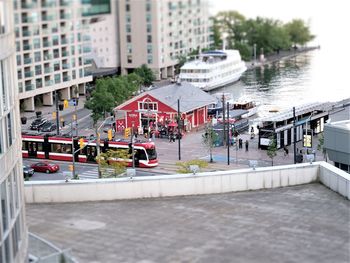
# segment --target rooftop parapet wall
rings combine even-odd
[[[212,194],[273,188],[291,186],[318,182],[321,167],[323,163],[321,163],[289,165],[251,169],[244,169],[227,171],[192,174],[180,174],[146,177],[107,179],[83,180],[71,181],[67,182],[61,181],[47,181],[25,182],[25,199],[27,203],[50,203],[73,202],[95,201],[129,199],[160,197],[189,195]],[[345,188],[349,194],[349,179],[347,179]],[[334,173],[327,172],[327,178],[332,177]],[[340,189],[344,189],[343,185]]]

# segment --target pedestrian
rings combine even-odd
[[[288,156],[289,151],[287,147],[288,146],[284,146],[284,156]]]
[[[243,143],[241,138],[239,138],[239,149],[242,149],[242,145]]]
[[[172,142],[173,140],[173,133],[171,133],[173,132],[169,133],[169,142]]]
[[[246,139],[245,144],[246,151],[248,151],[249,145],[248,139],[247,141]]]

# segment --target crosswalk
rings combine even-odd
[[[98,171],[96,167],[95,169],[91,170],[89,170],[81,172],[78,173],[80,179],[97,179],[98,177]],[[114,170],[109,168],[103,168],[102,173],[103,177],[110,175],[112,176],[114,174]]]

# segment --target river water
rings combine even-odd
[[[265,116],[270,114],[270,109],[281,111],[291,109],[300,105],[315,102],[338,101],[350,97],[350,89],[348,85],[348,81],[350,74],[347,70],[336,68],[337,64],[332,56],[321,49],[300,54],[292,58],[282,60],[277,62],[252,69],[245,72],[240,81],[225,87],[212,91],[211,94],[216,93],[231,93],[234,99],[251,99],[260,104],[258,116]]]

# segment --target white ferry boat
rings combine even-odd
[[[239,80],[241,76],[247,69],[244,61],[242,61],[238,50],[215,50],[201,53],[198,59],[185,63],[181,68],[179,79],[180,82],[188,82],[197,87],[205,91],[209,91],[221,87]]]

